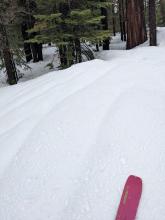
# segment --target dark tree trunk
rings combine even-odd
[[[18,78],[15,64],[13,58],[12,52],[11,52],[8,40],[8,38],[5,26],[4,27],[3,23],[0,23],[0,38],[1,36],[0,43],[2,44],[1,47],[2,52],[2,56],[4,60],[6,70],[8,78],[8,83],[11,85],[16,84],[18,80]],[[4,22],[2,20],[2,18],[0,22]]]
[[[81,44],[79,39],[77,39],[79,38],[75,39],[75,43],[76,57],[76,63],[81,63],[82,61],[82,57],[81,48]]]
[[[39,61],[43,61],[43,57],[42,48],[42,44],[40,43],[41,44],[37,44],[37,49],[38,59]]]
[[[109,50],[110,48],[110,41],[111,40],[107,39],[103,41],[103,50]]]
[[[28,62],[31,61],[33,57],[32,58],[32,53],[30,45],[30,43],[24,43],[24,50],[26,58],[27,63]],[[29,39],[27,31],[28,30],[27,23],[26,22],[22,22],[21,31],[22,29],[22,36],[24,41]]]
[[[31,45],[33,57],[33,62],[36,63],[36,62],[43,61],[42,46],[42,44],[34,43],[31,44]]]
[[[30,48],[30,43],[24,43],[24,50],[26,58],[26,61],[29,62],[33,59],[32,55],[31,46]]]
[[[122,19],[123,33],[123,40],[126,41],[126,6],[125,8],[126,4],[125,6],[125,0],[121,0],[122,5],[121,3],[122,7],[121,6],[122,11]]]
[[[147,39],[147,35],[145,21],[144,7],[144,3],[143,0],[127,0],[126,2],[127,20],[127,49],[130,49],[140,44],[144,43]]]
[[[70,66],[74,64],[75,56],[76,58],[75,51],[75,45],[72,39],[70,39],[70,43],[69,43],[67,48],[68,52],[68,59],[67,57],[68,61],[68,66]]]
[[[124,40],[123,33],[122,19],[121,6],[121,0],[119,0],[119,18],[120,26],[121,40],[123,41]]]
[[[139,35],[140,42],[142,42],[142,43],[146,41],[147,39],[147,31],[146,26],[145,13],[144,2],[143,0],[139,2],[139,13],[140,11],[139,20],[139,26],[140,30]]]
[[[120,25],[121,39],[122,41],[126,41],[126,7],[125,0],[119,0],[119,17]]]
[[[99,44],[96,44],[96,50],[98,53],[99,49]]]
[[[149,20],[150,36],[150,46],[156,46],[157,44],[157,40],[156,25],[156,5],[155,0],[149,0]]]
[[[66,50],[67,50],[66,46],[59,46],[59,51],[61,66],[62,68],[66,68],[68,65],[67,57],[66,54]]]
[[[37,52],[38,48],[37,43],[32,43],[31,45],[33,57],[33,62],[35,63],[39,61],[38,56],[38,50]]]
[[[105,16],[104,20],[103,18],[102,20],[103,30],[108,30],[108,21],[107,10],[105,8],[101,8],[101,15]],[[110,48],[110,38],[107,38],[107,39],[103,41],[103,50],[109,50]]]
[[[165,0],[160,0],[160,7],[162,20],[162,24],[165,25]]]
[[[113,35],[116,36],[116,21],[114,16],[113,19]]]
[[[3,56],[4,60],[7,73],[8,77],[8,83],[11,85],[17,84],[18,79],[17,74],[17,73],[14,61],[13,60],[12,54],[9,48],[5,48],[4,50],[3,48]]]
[[[112,11],[113,16],[112,21],[113,31],[113,35],[116,36],[116,19],[114,10],[114,6],[113,4]]]

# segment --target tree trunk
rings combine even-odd
[[[33,58],[32,55],[30,44],[31,43],[24,43],[24,51],[26,59],[26,62],[30,62],[32,59]]]
[[[121,40],[123,41],[124,40],[123,33],[122,19],[121,6],[121,1],[119,0],[119,18],[120,26]]]
[[[99,52],[99,44],[96,44],[96,51]]]
[[[144,8],[144,4],[143,0],[127,0],[126,3],[127,21],[127,49],[130,49],[138,45],[143,43],[147,40],[147,36],[145,20]]]
[[[113,16],[112,21],[113,31],[113,35],[116,36],[116,20],[114,8],[114,4],[112,7],[112,12]]]
[[[120,24],[121,38],[122,41],[126,41],[126,7],[125,0],[119,0],[119,16]]]
[[[4,50],[3,48],[3,56],[4,60],[7,73],[8,77],[8,83],[11,85],[17,84],[18,79],[17,74],[17,73],[14,61],[13,60],[12,54],[9,48],[5,48]]]
[[[125,10],[126,12],[125,5],[126,7],[125,0],[121,0],[122,5],[121,3],[122,16],[122,20],[123,32],[123,40],[126,41],[126,15]]]
[[[43,57],[42,48],[42,44],[41,43],[37,45],[38,47],[38,51],[37,49],[38,55],[38,59],[39,61],[43,61]]]
[[[81,63],[82,61],[81,47],[81,44],[79,39],[77,39],[79,38],[75,39],[75,43],[76,57],[76,63]]]
[[[101,15],[105,16],[106,17],[102,19],[103,30],[108,30],[108,23],[107,10],[105,8],[101,8]],[[109,50],[110,48],[110,38],[107,38],[107,39],[103,41],[103,50]]]
[[[67,50],[66,46],[62,45],[64,46],[60,45],[62,46],[59,46],[59,51],[61,66],[62,68],[66,68],[68,66],[67,55],[66,50]]]
[[[114,16],[113,19],[113,35],[116,36],[116,21]]]
[[[33,56],[33,62],[35,63],[41,61],[43,61],[42,46],[42,44],[35,43],[31,43],[32,52]]]
[[[8,40],[8,38],[5,26],[3,25],[3,21],[1,17],[0,24],[0,39],[2,54],[2,56],[4,60],[5,65],[8,78],[8,83],[11,85],[16,84],[18,80],[17,72],[16,69],[15,64],[13,58],[12,52],[11,52]]]
[[[74,62],[76,58],[75,49],[75,45],[73,40],[71,38],[70,41],[67,47],[67,51],[68,57],[67,56],[68,64],[69,67],[74,64]]]
[[[165,0],[160,0],[160,7],[162,20],[162,24],[165,25]]]
[[[156,25],[156,5],[155,0],[149,0],[149,20],[150,36],[150,46],[156,46],[157,44],[157,40]]]
[[[33,56],[32,58],[32,53],[30,43],[24,43],[24,52],[26,57],[26,61],[28,62],[32,60]],[[29,39],[27,29],[28,31],[27,22],[23,21],[25,22],[22,22],[21,28],[22,32],[22,36],[24,41]]]
[[[31,43],[32,52],[33,56],[33,62],[35,63],[39,61],[38,59],[38,55],[37,51],[38,47],[37,49],[37,43]]]

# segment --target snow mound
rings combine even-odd
[[[125,180],[131,174],[141,176],[144,184],[142,197],[137,218],[143,220],[163,219],[165,212],[164,206],[165,202],[165,190],[164,186],[165,180],[164,168],[165,152],[165,138],[164,134],[165,128],[165,63],[163,38],[165,29],[163,28],[158,30],[160,47],[139,47],[130,51],[111,51],[101,54],[104,60],[97,60],[73,66],[67,70],[50,73],[34,80],[11,87],[1,88],[0,111],[0,153],[0,220],[38,220],[52,219],[61,220],[101,220],[114,219],[117,209]]]

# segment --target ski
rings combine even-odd
[[[129,176],[125,184],[125,186],[122,195],[117,213],[116,218],[115,220],[135,220],[137,211],[141,196],[142,192],[142,179],[139,177],[137,177],[132,175],[130,176]]]

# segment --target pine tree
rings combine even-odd
[[[46,43],[50,42],[54,43],[58,46],[61,63],[62,68],[68,67],[74,63],[82,62],[84,55],[88,59],[93,59],[94,57],[90,50],[86,44],[86,42],[96,43],[108,38],[110,34],[108,30],[102,30],[102,20],[106,17],[100,15],[100,8],[106,3],[100,3],[100,7],[97,3],[97,8],[93,6],[93,1],[85,2],[87,1],[71,1],[63,2],[63,1],[51,6],[54,10],[51,14],[46,13],[44,14],[35,16],[36,22],[35,27],[28,32],[38,33],[31,41],[32,42],[42,43],[40,42]]]
[[[102,21],[101,19],[102,26],[102,30],[109,31],[109,33],[112,28],[114,33],[115,26],[115,22],[114,24],[115,20],[114,20],[115,18],[113,8],[113,4],[114,4],[113,0],[96,0],[94,1],[93,0],[89,1],[89,2],[93,8],[101,10],[101,14],[103,17]],[[103,39],[103,50],[109,50],[110,48],[110,32],[109,35],[104,41]],[[113,25],[111,29],[110,26],[110,25],[112,19]]]
[[[33,27],[35,22],[35,18],[32,15],[33,12],[37,10],[37,5],[35,1],[33,0],[24,0],[24,5],[26,12],[26,13],[24,17],[23,21],[21,25],[22,30],[22,34],[24,41],[28,40],[28,39],[33,36],[29,36],[27,30]],[[33,59],[33,63],[34,62],[42,61],[43,60],[42,49],[42,44],[32,43],[28,43],[24,42],[24,49],[26,57],[26,61],[28,62]]]

